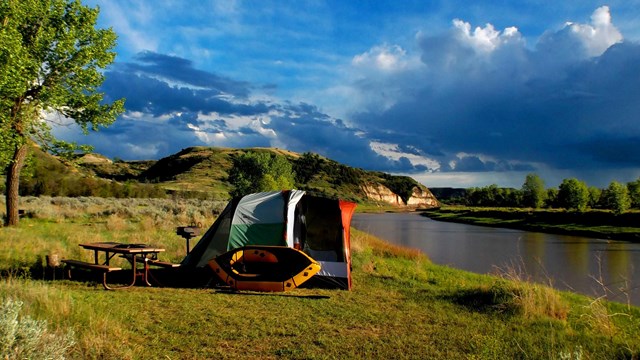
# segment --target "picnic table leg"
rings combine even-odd
[[[145,282],[147,286],[152,286],[152,285],[149,281],[149,265],[147,259],[145,258],[144,262],[143,277]]]
[[[136,279],[137,277],[136,260],[134,255],[131,261],[132,261],[132,280],[130,284],[121,286],[113,287],[115,286],[110,286],[107,282],[107,272],[103,272],[102,282],[103,286],[106,290],[113,290],[124,289],[129,288],[135,285]]]

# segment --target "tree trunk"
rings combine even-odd
[[[20,174],[26,158],[28,148],[28,144],[25,143],[16,147],[12,160],[8,168],[6,182],[6,211],[7,213],[5,221],[5,226],[13,226],[18,225],[19,219],[19,186]]]

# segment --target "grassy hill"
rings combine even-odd
[[[432,196],[428,189],[411,178],[354,168],[312,153],[301,154],[274,148],[253,148],[241,149],[206,147],[188,147],[177,153],[156,161],[133,161],[111,160],[98,154],[81,155],[72,160],[62,160],[35,148],[33,160],[21,183],[22,195],[98,196],[113,197],[153,197],[174,196],[226,200],[232,187],[227,178],[235,157],[248,152],[264,152],[285,158],[291,163],[296,175],[296,188],[332,197],[338,197],[362,203],[375,204],[364,189],[365,185],[386,189],[391,195],[396,194],[405,201],[410,197],[414,188],[419,188],[422,192]]]

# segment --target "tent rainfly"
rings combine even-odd
[[[321,265],[321,270],[306,283],[313,286],[351,289],[350,223],[356,204],[351,202],[309,195],[305,191],[295,190],[255,193],[231,200],[218,218],[183,261],[180,267],[187,268],[203,268],[211,260],[229,251],[251,245],[276,246],[287,246],[301,250]]]

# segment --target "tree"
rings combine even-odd
[[[616,181],[612,181],[609,185],[605,192],[605,204],[607,208],[612,210],[617,215],[621,214],[629,208],[631,203],[628,195],[628,191],[626,186]]]
[[[384,185],[390,189],[394,193],[400,196],[405,205],[409,200],[413,195],[414,189],[419,187],[418,183],[410,177],[406,176],[390,176],[384,181]]]
[[[295,160],[293,165],[296,173],[296,179],[297,183],[301,185],[305,185],[318,173],[322,170],[322,166],[325,161],[318,155],[313,153],[307,152]]]
[[[544,181],[536,174],[531,173],[526,176],[525,181],[522,186],[523,205],[526,207],[539,208],[543,205],[546,197],[546,193]]]
[[[588,186],[589,197],[588,206],[591,208],[597,208],[601,206],[602,204],[602,190],[594,186],[590,186],[589,188]]]
[[[564,179],[559,187],[558,198],[558,202],[560,206],[568,210],[585,211],[589,200],[589,193],[587,184],[574,178],[570,179]]]
[[[233,166],[229,173],[228,180],[234,188],[230,193],[231,196],[236,197],[245,195],[256,192],[291,189],[294,185],[295,174],[289,161],[284,157],[262,152],[258,153],[254,152],[247,152],[238,156],[233,159]]]
[[[640,178],[639,178],[635,180],[635,181],[627,183],[627,187],[631,203],[631,207],[636,208],[640,208]]]
[[[549,188],[546,192],[546,198],[545,196],[544,206],[547,208],[554,208],[559,207],[558,200],[558,189],[553,188]]]
[[[0,160],[6,168],[6,225],[18,224],[18,199],[20,174],[28,154],[30,143],[34,141],[49,150],[56,147],[65,147],[65,143],[58,141],[52,136],[47,118],[66,118],[74,120],[85,133],[111,124],[123,110],[124,100],[120,99],[109,104],[104,102],[104,94],[96,91],[105,78],[101,71],[114,61],[115,54],[112,50],[116,43],[116,34],[110,29],[95,29],[99,9],[83,6],[79,0],[3,0],[0,6],[0,136]]]

